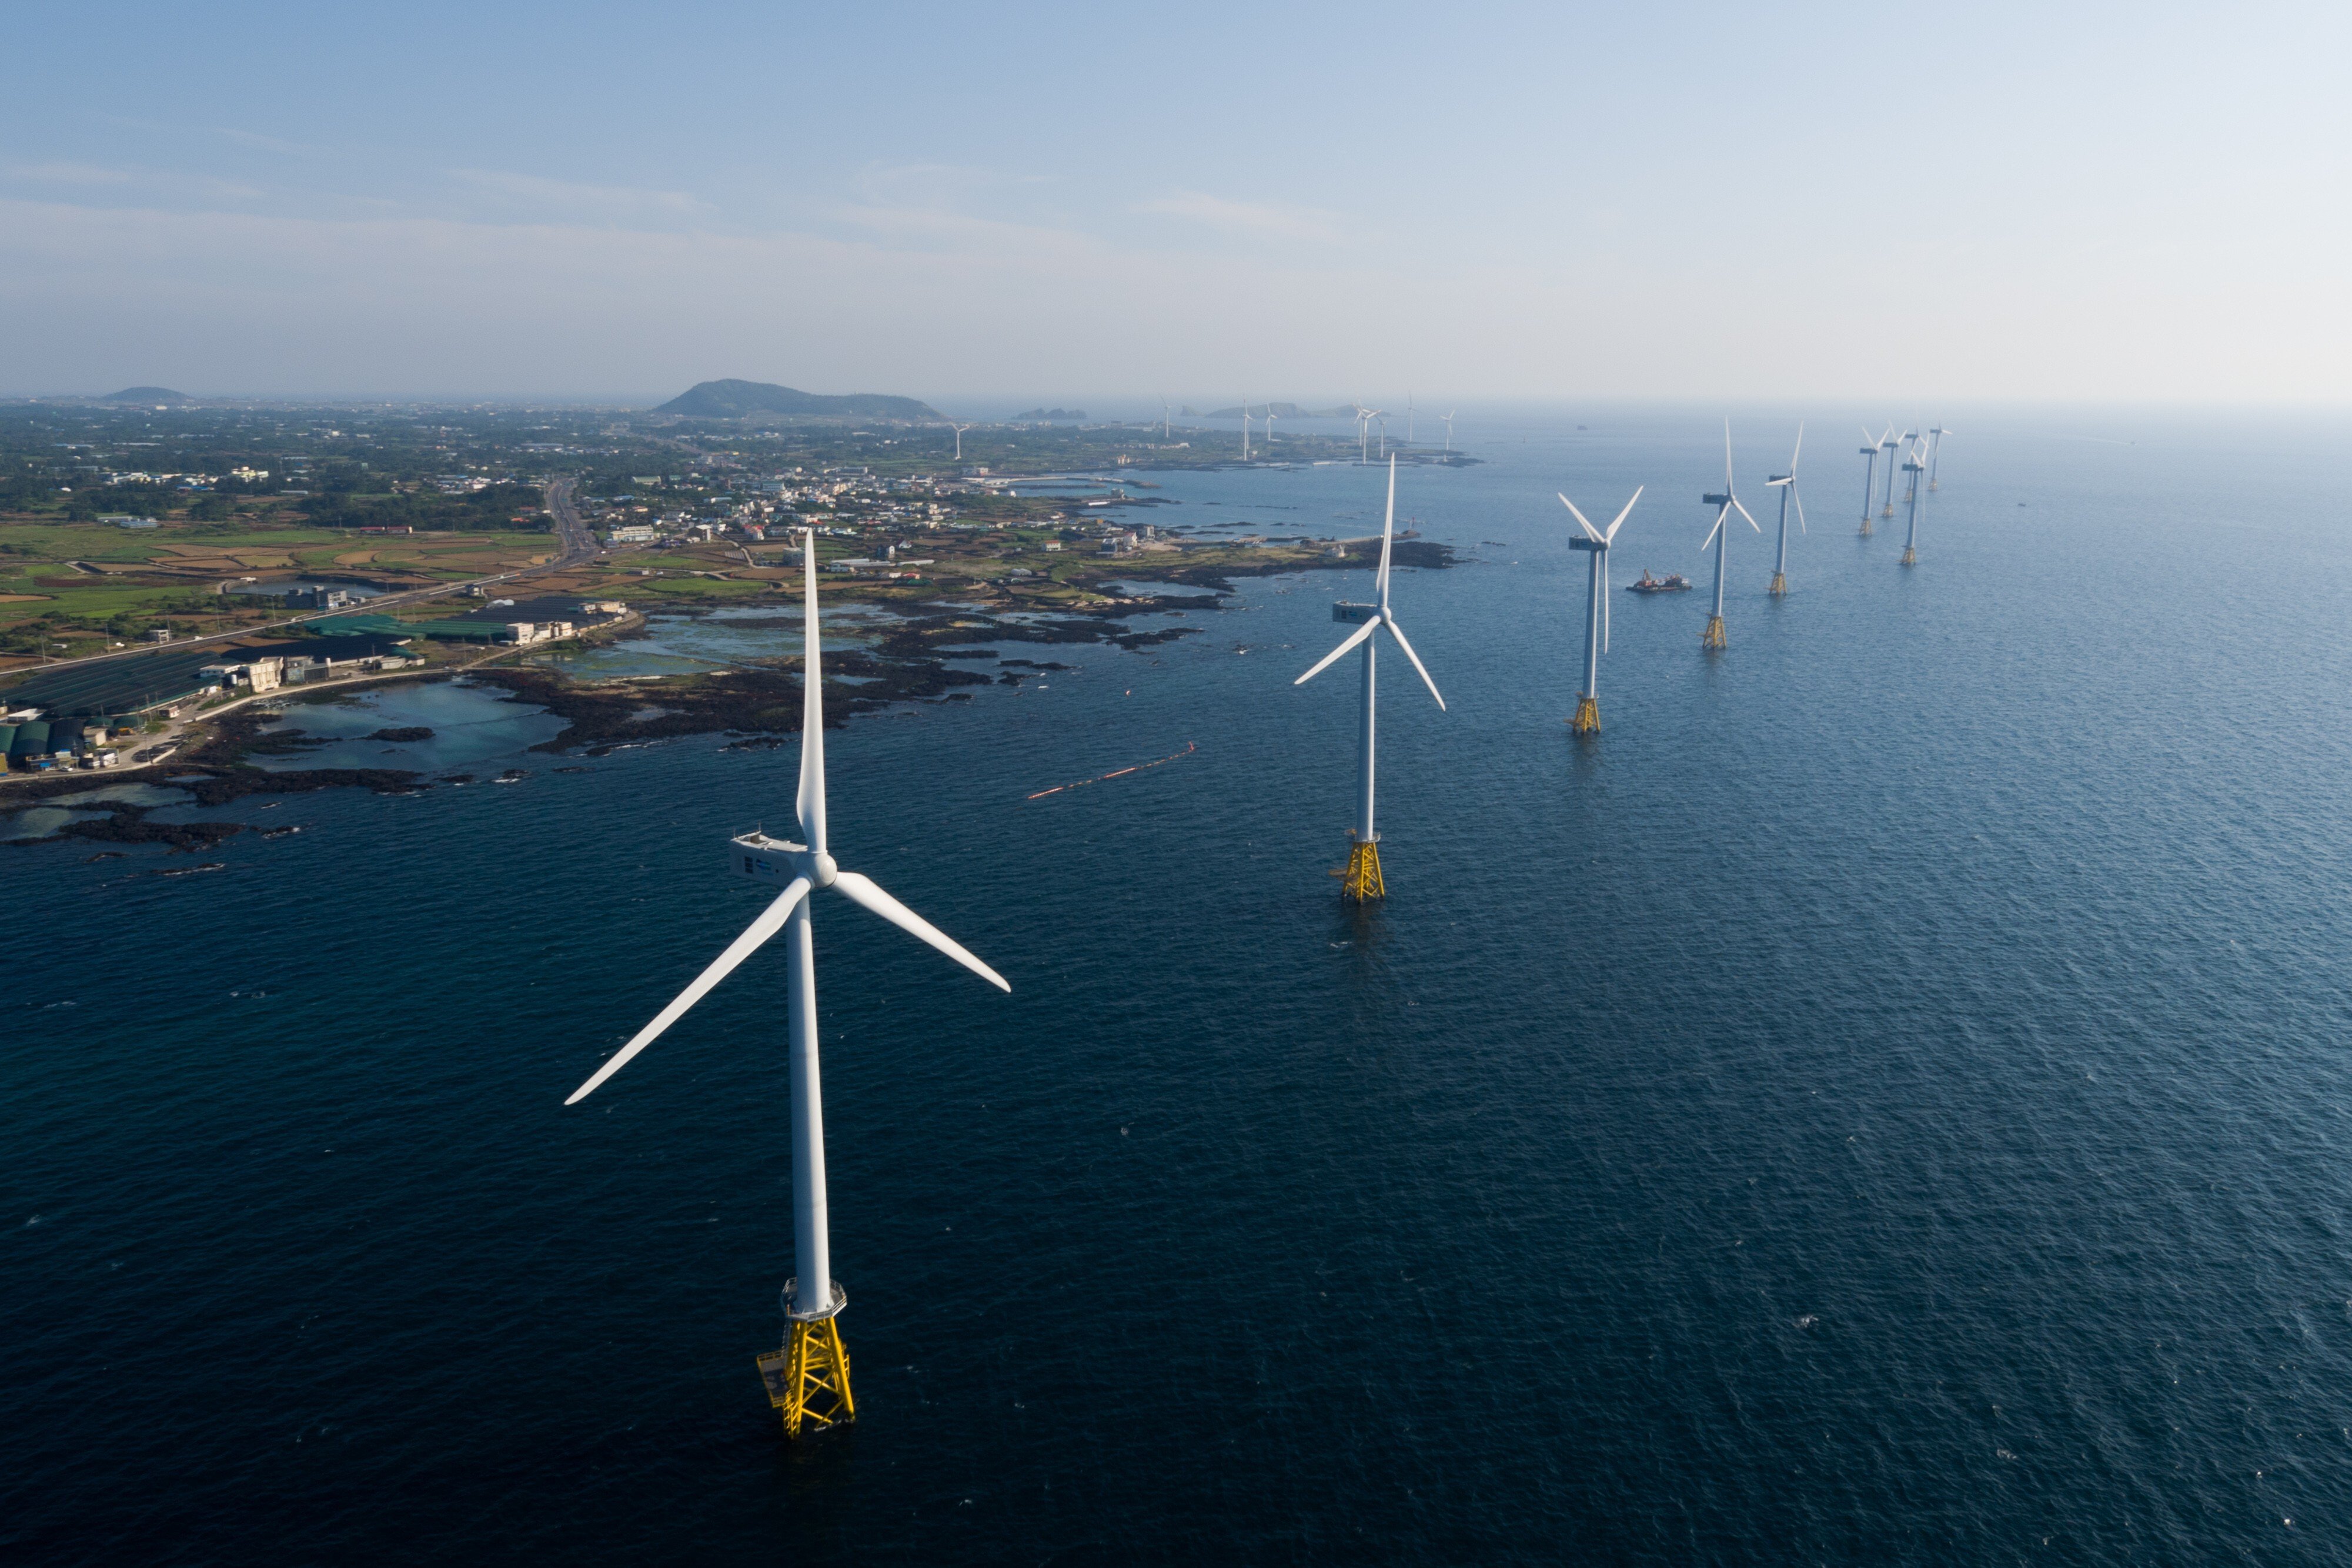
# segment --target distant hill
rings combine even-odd
[[[1087,411],[1067,409],[1058,407],[1049,408],[1040,407],[1012,416],[1016,421],[1085,421],[1087,417]]]
[[[927,404],[911,398],[876,394],[825,395],[810,393],[776,384],[729,379],[705,382],[659,407],[654,412],[691,417],[736,418],[763,414],[792,416],[940,421],[942,417]]]
[[[195,401],[185,394],[165,388],[152,386],[139,386],[125,389],[106,396],[97,401],[118,403],[183,403]]]

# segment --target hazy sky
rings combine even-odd
[[[0,109],[0,394],[101,391],[148,381],[195,392],[666,395],[713,375],[967,401],[1023,394],[1475,396],[2069,398],[2344,403],[2352,270],[2352,7],[1424,5],[435,5],[92,4],[0,14],[10,84]]]

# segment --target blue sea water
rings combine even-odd
[[[1382,661],[1383,907],[1352,917],[1336,901],[1352,804],[1353,673],[1290,685],[1338,636],[1327,602],[1368,592],[1366,570],[1255,580],[1178,643],[1044,653],[1082,669],[856,721],[828,740],[834,847],[1007,974],[1006,998],[837,899],[817,910],[834,1243],[860,1421],[787,1448],[753,1375],[791,1264],[780,952],[761,955],[590,1102],[560,1102],[751,917],[764,895],[725,872],[725,834],[788,820],[797,754],[673,741],[552,770],[540,717],[464,730],[468,768],[530,767],[523,782],[394,798],[346,790],[184,812],[309,830],[181,858],[64,842],[7,851],[9,1033],[0,1054],[0,1552],[19,1562],[2341,1562],[2352,1556],[2352,761],[2340,423],[1956,410],[1914,569],[1900,569],[1901,519],[1858,538],[1857,416],[1814,412],[1787,600],[1768,600],[1769,541],[1733,538],[1727,651],[1703,653],[1705,490],[1719,483],[1719,425],[1697,411],[1605,409],[1460,421],[1479,467],[1404,472],[1399,507],[1475,562],[1398,576],[1394,603],[1450,706]],[[1379,475],[1329,468],[1163,477],[1161,521],[1348,534],[1379,519]],[[1615,573],[1690,571],[1699,592],[1616,601],[1597,741],[1570,737],[1584,571],[1553,490],[1609,516],[1641,484]],[[1795,413],[1736,421],[1741,492],[1760,518]],[[1033,792],[1181,750],[1182,761],[1035,801]],[[450,694],[378,698],[424,724]]]

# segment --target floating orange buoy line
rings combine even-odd
[[[1097,782],[1101,782],[1155,768],[1179,759],[1196,751],[1196,743],[1189,743],[1182,750],[1156,760],[1118,769],[1091,779],[1041,790],[1025,798],[1032,800]]]

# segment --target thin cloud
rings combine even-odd
[[[214,127],[215,133],[237,144],[282,154],[298,154],[310,151],[303,146],[262,134],[228,127]]]
[[[451,176],[481,191],[579,213],[596,213],[610,216],[654,214],[689,215],[709,211],[709,204],[685,193],[635,188],[592,185],[503,172],[469,169],[450,170]]]
[[[67,183],[93,184],[118,184],[131,183],[135,177],[131,172],[79,162],[48,162],[35,164],[16,164],[8,166],[6,172],[9,177]]]
[[[1336,214],[1321,209],[1234,201],[1199,192],[1183,192],[1138,204],[1135,211],[1178,217],[1227,233],[1334,243],[1341,237]]]

